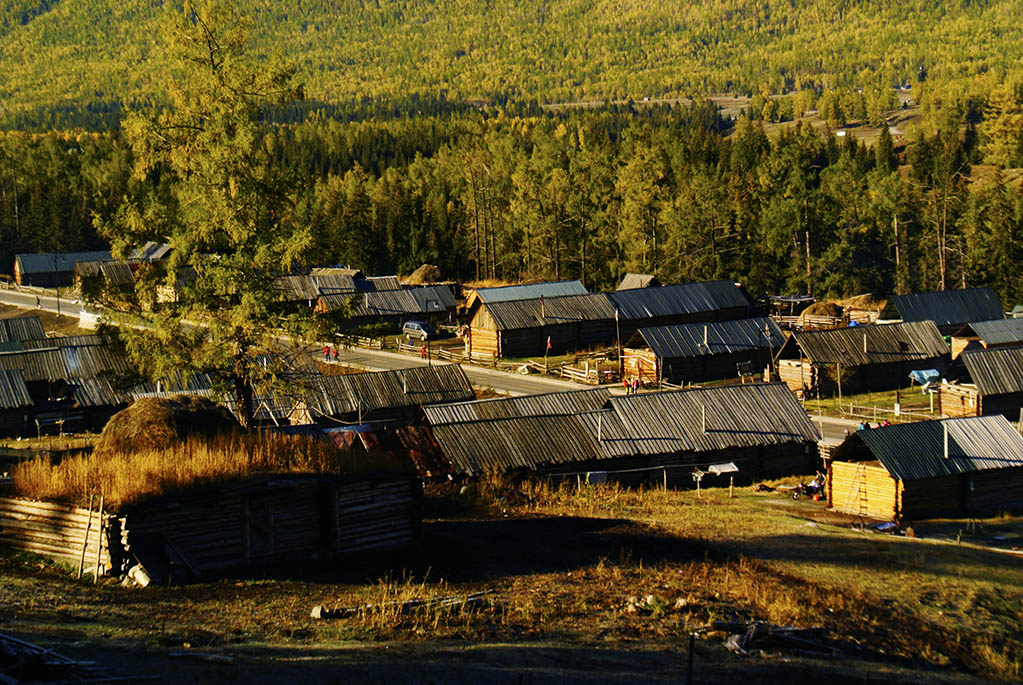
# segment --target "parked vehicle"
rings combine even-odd
[[[824,485],[826,478],[822,473],[818,472],[817,476],[813,480],[808,483],[800,483],[793,491],[791,496],[793,500],[798,500],[803,496],[813,499],[819,499],[824,491]]]
[[[437,335],[435,329],[427,323],[420,321],[406,321],[402,328],[402,333],[410,337],[424,341],[429,340],[436,339]]]

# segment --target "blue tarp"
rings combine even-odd
[[[912,380],[922,385],[923,385],[931,381],[937,381],[942,375],[935,369],[930,369],[928,370],[919,370],[911,371],[909,375]]]

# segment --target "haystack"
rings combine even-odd
[[[205,398],[183,395],[168,398],[143,398],[113,416],[104,428],[96,447],[96,453],[128,452],[141,449],[161,449],[169,447],[191,436],[209,437],[238,430],[240,425],[228,410]]]
[[[885,309],[887,305],[887,299],[876,297],[870,293],[866,293],[844,299],[843,304],[846,309],[873,312],[879,312]]]
[[[409,285],[427,285],[437,283],[441,281],[442,277],[440,269],[434,265],[424,264],[418,268],[406,279],[405,283]]]
[[[820,301],[812,304],[802,312],[801,316],[818,316],[841,317],[843,313],[843,308],[835,303],[828,301]]]

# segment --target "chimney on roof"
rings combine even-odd
[[[545,306],[544,297],[542,293],[541,293],[540,297],[541,313],[541,319],[545,319]]]
[[[868,352],[868,347],[867,334],[868,333],[864,332],[863,337],[863,353],[866,355]]]
[[[949,457],[949,445],[948,426],[947,422],[943,422],[943,444],[944,442],[943,450],[944,458],[947,460]]]
[[[705,347],[709,348],[709,328],[706,324],[704,327],[704,336],[703,343]]]

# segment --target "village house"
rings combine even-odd
[[[937,369],[943,371],[950,361],[949,350],[932,320],[918,322],[846,327],[839,329],[793,333],[779,354],[778,370],[781,379],[800,397],[829,396],[841,392],[849,394],[893,389],[910,385],[909,374],[915,370]]]
[[[891,306],[883,318],[890,318],[892,307],[903,322],[916,322],[933,321],[942,335],[952,335],[965,325],[971,323],[1005,318],[1005,312],[994,291],[989,286],[959,290],[914,293],[902,295],[893,295],[890,300]]]
[[[857,431],[834,450],[828,469],[827,492],[829,505],[838,511],[854,515],[904,522],[926,518],[987,515],[1020,510],[1023,506],[1023,436],[1001,415],[908,423]]]
[[[971,416],[1002,415],[1011,420],[1018,420],[1023,414],[1023,347],[965,351],[959,358],[966,373],[966,382],[943,382],[938,388],[939,412],[952,417]]]
[[[1023,345],[1023,319],[1006,318],[970,323],[959,329],[951,338],[951,350],[953,359],[957,358],[962,352],[976,350],[1018,346]]]

